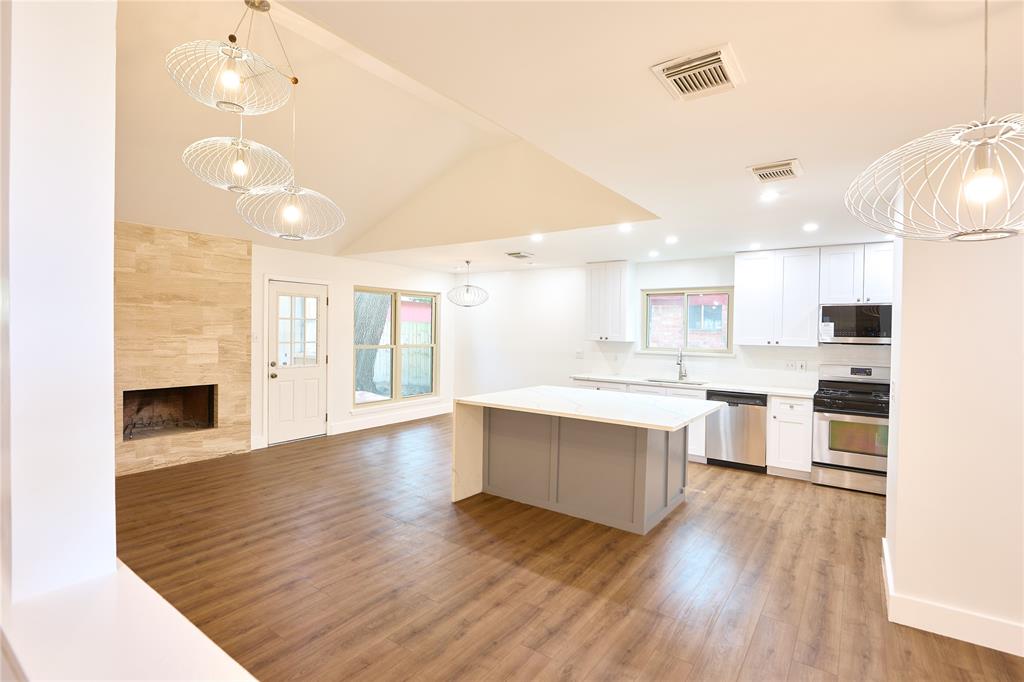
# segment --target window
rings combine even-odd
[[[355,290],[354,309],[354,399],[356,405],[406,399],[434,394],[436,389],[438,356],[436,322],[437,294],[367,289]]]
[[[644,350],[675,351],[681,348],[686,352],[703,353],[729,353],[732,347],[731,328],[730,288],[712,289],[656,290],[643,291],[644,321]]]

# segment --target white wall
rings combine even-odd
[[[306,281],[327,284],[329,298],[327,344],[330,361],[328,365],[328,433],[333,434],[450,412],[454,378],[453,361],[452,307],[444,295],[455,284],[452,275],[366,261],[300,252],[253,245],[252,352],[253,363],[252,386],[252,448],[267,446],[265,393],[269,362],[266,347],[266,283],[268,278],[289,281]],[[439,320],[440,383],[438,395],[395,404],[355,407],[352,400],[353,382],[353,324],[354,290],[357,285],[440,293]]]
[[[991,243],[965,244],[904,242],[897,303],[901,325],[894,350],[893,405],[895,429],[890,435],[886,538],[890,596],[889,613],[892,620],[1024,656],[1024,327],[1024,237]]]
[[[10,5],[10,137],[3,182],[10,182],[3,248],[6,267],[3,293],[10,298],[4,321],[10,338],[3,364],[10,398],[5,403],[2,466],[4,484],[3,519],[6,537],[3,568],[5,605],[115,570],[113,363],[113,263],[116,4],[112,2],[68,3],[15,2]]]
[[[637,344],[585,341],[586,272],[583,267],[476,274],[473,280],[492,296],[486,305],[456,314],[456,333],[460,343],[455,390],[457,396],[534,384],[568,385],[570,374],[585,372],[645,377],[672,376],[676,369],[674,355],[637,353]],[[782,386],[814,386],[817,381],[817,366],[823,362],[851,362],[889,365],[888,347],[850,346],[823,346],[816,348],[769,348],[736,346],[731,357],[687,356],[688,371],[693,378],[730,382]],[[733,257],[638,263],[635,294],[639,306],[641,289],[676,287],[731,286],[733,282]],[[808,369],[802,372],[785,370],[786,360],[806,360]]]

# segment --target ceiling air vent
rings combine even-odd
[[[506,252],[505,256],[506,255],[512,258],[520,260],[529,259],[534,257],[534,254],[526,252]]]
[[[749,169],[757,180],[761,183],[766,184],[797,177],[804,172],[800,163],[797,159],[788,159],[786,160],[752,166]]]
[[[661,63],[651,67],[652,71],[673,97],[680,99],[692,99],[731,89],[744,80],[730,45],[725,45]]]

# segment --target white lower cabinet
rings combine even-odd
[[[688,456],[692,459],[696,458],[700,461],[706,461],[705,435],[706,431],[705,419],[703,418],[692,423],[689,428],[688,443]],[[666,395],[701,400],[706,399],[706,391],[698,389],[666,388]]]
[[[580,380],[573,380],[573,386],[575,387],[596,390],[600,390],[626,392],[629,388],[628,385],[612,382],[603,382]]]
[[[632,384],[629,387],[629,392],[636,393],[656,395],[666,395],[667,388],[656,386]]]
[[[771,396],[769,400],[768,411],[766,462],[770,472],[785,475],[790,472],[797,477],[802,473],[809,474],[811,469],[812,449],[812,431],[813,405],[811,399],[780,397]],[[773,469],[786,471],[771,471]]]

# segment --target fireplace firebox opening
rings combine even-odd
[[[183,432],[212,428],[216,426],[216,384],[123,391],[123,441],[130,441]]]

